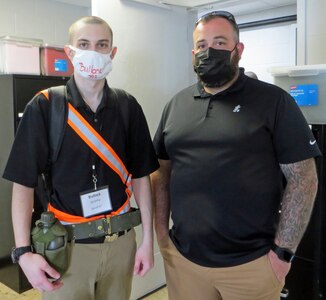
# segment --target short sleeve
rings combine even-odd
[[[284,164],[293,163],[321,155],[321,154],[312,132],[304,116],[292,97],[288,94],[284,92],[281,97],[277,110],[274,132],[273,136],[276,153],[279,163]]]
[[[42,96],[40,95],[35,97],[29,102],[25,108],[22,119],[20,121],[12,147],[6,167],[4,171],[3,177],[11,181],[30,187],[36,187],[37,185],[38,176],[45,168],[47,163],[48,155],[47,124],[47,115],[48,101]]]
[[[141,107],[138,103],[134,97],[130,97],[129,103],[130,113],[130,117],[128,139],[128,171],[132,174],[133,178],[138,178],[149,175],[156,170],[159,166],[155,153],[147,122],[145,116]]]

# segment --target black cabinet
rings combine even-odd
[[[0,75],[0,139],[1,143],[0,152],[0,205],[1,203],[0,215],[0,281],[14,290],[20,293],[30,288],[26,278],[18,265],[13,265],[10,258],[11,249],[14,245],[14,241],[11,218],[11,194],[12,184],[2,178],[3,171],[7,160],[18,124],[21,116],[27,103],[31,100],[36,93],[51,86],[56,86],[65,84],[69,78],[65,77],[40,76],[28,75]],[[35,199],[34,209],[35,213],[41,210],[41,204]]]

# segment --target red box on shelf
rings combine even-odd
[[[69,76],[73,74],[73,66],[68,57],[64,51],[63,47],[54,46],[46,44],[40,47],[41,69],[41,74],[49,76]]]

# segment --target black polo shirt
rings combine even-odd
[[[109,88],[106,83],[103,92],[103,98],[97,110],[94,114],[83,100],[72,77],[67,85],[68,100],[95,129],[116,152],[134,178],[138,178],[148,175],[157,169],[158,165],[148,128],[141,106],[137,103],[136,99],[130,96],[128,106],[129,117],[128,124],[124,124],[120,109],[116,100],[108,98]],[[51,168],[53,190],[52,205],[59,210],[75,215],[82,216],[82,209],[79,194],[94,188],[92,177],[92,164],[95,164],[98,178],[97,187],[108,186],[114,211],[126,201],[125,187],[119,176],[102,161],[86,144],[71,127],[67,125],[58,159]],[[36,187],[39,174],[45,169],[49,153],[48,136],[47,129],[49,125],[49,101],[41,94],[33,98],[26,107],[16,135],[15,139],[3,177],[11,181],[30,187]]]
[[[178,93],[165,107],[153,144],[159,159],[171,160],[172,166],[170,186],[171,206],[173,225],[171,232],[171,238],[178,249],[186,258],[200,265],[211,267],[222,267],[238,265],[253,260],[267,253],[274,238],[278,219],[278,211],[283,192],[282,175],[279,164],[293,163],[320,155],[320,151],[302,114],[295,102],[285,91],[273,85],[249,78],[241,72],[238,80],[228,89],[214,96],[205,93],[201,85],[196,84]]]

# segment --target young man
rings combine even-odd
[[[65,46],[65,51],[74,65],[74,74],[66,86],[66,93],[69,106],[68,122],[57,161],[51,166],[52,192],[48,209],[64,224],[73,225],[76,229],[70,245],[71,256],[69,270],[62,276],[40,255],[32,252],[30,238],[34,188],[37,184],[38,176],[46,167],[50,151],[48,141],[49,114],[50,102],[43,93],[39,94],[27,105],[17,133],[4,175],[9,180],[13,181],[12,215],[16,247],[15,252],[16,258],[33,287],[43,292],[43,299],[89,299],[129,299],[131,290],[132,274],[144,275],[153,267],[153,244],[151,194],[149,174],[156,170],[158,166],[145,117],[140,106],[132,96],[124,92],[116,93],[108,86],[105,78],[112,69],[112,61],[118,49],[112,46],[113,33],[110,27],[105,21],[97,17],[85,17],[72,24],[69,31],[69,45]],[[119,215],[119,221],[127,229],[116,232],[107,232],[97,237],[85,238],[82,224],[95,224],[95,220],[112,222],[114,215]],[[126,213],[130,211],[131,186],[140,210],[143,230],[143,241],[136,251],[135,232]],[[96,197],[100,205],[95,206],[81,196],[86,194],[89,199]],[[100,228],[96,224],[94,232],[86,232],[87,236],[94,236]],[[127,101],[127,110],[120,104],[122,100]],[[86,125],[81,128],[78,122]],[[78,230],[82,233],[79,237]]]
[[[154,147],[160,162],[160,168],[153,175],[155,225],[159,244],[164,260],[168,291],[170,300],[218,300],[257,300],[278,299],[286,276],[290,269],[291,261],[309,220],[317,188],[317,178],[314,159],[320,152],[306,121],[292,98],[278,87],[247,77],[238,64],[245,46],[239,40],[239,30],[233,15],[224,11],[215,11],[204,16],[197,22],[194,31],[193,65],[199,79],[198,83],[180,92],[166,105],[154,139]],[[171,211],[173,226],[169,233],[168,226]],[[287,182],[285,188],[283,184],[283,174]]]

